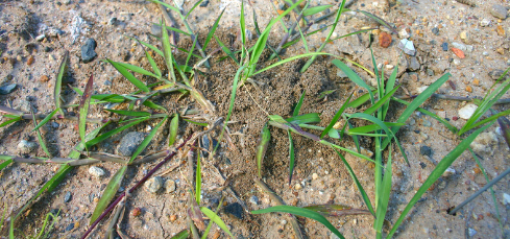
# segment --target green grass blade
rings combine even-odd
[[[385,94],[389,94],[394,88],[395,87],[396,79],[398,71],[398,66],[395,66],[395,67],[390,77],[387,82],[385,92]],[[386,119],[386,116],[389,109],[389,102],[388,102],[383,106],[382,111],[383,109],[383,119]],[[399,87],[398,85],[397,87]]]
[[[317,52],[321,52],[329,41],[336,28],[337,25],[340,19],[341,14],[344,12],[344,7],[346,0],[342,0],[341,4],[337,12],[336,17],[332,26],[325,40],[317,50]],[[315,61],[316,57],[315,55],[314,57],[313,57],[307,61],[300,71],[302,73],[306,71],[311,64]]]
[[[262,177],[262,164],[269,142],[271,139],[271,135],[268,126],[267,122],[262,129],[261,137],[261,141],[257,149],[257,160],[258,174],[261,179]]]
[[[377,165],[376,166],[382,167],[382,165],[373,160],[367,156],[349,149],[342,147],[338,145],[333,144],[324,140],[319,141],[319,142],[326,145],[343,151],[348,153],[352,155],[373,163]]]
[[[123,67],[128,70],[145,75],[156,78],[159,78],[159,76],[138,66],[136,66],[131,64],[120,62],[115,62],[122,67]]]
[[[374,20],[380,24],[386,27],[391,30],[394,34],[398,34],[395,28],[392,27],[389,23],[377,16],[373,15],[373,14],[366,11],[360,10],[357,11],[360,12],[366,16]]]
[[[147,47],[153,51],[157,54],[163,57],[164,57],[164,55],[163,51],[162,51],[155,46],[140,40],[134,38],[130,38],[137,41],[144,46]]]
[[[201,177],[201,159],[200,154],[201,156],[200,150],[197,150],[197,158],[196,177],[196,184],[195,195],[197,204],[200,205],[201,193],[202,178]]]
[[[510,110],[506,110],[493,115],[485,119],[473,124],[470,128],[471,129],[478,127],[488,122],[490,122],[496,120],[500,117],[502,117],[506,116],[510,114]]]
[[[321,12],[332,7],[334,5],[319,5],[321,6],[312,7],[307,9],[303,11],[303,16],[310,16]]]
[[[217,28],[221,18],[222,18],[223,13],[224,13],[226,8],[224,8],[217,19],[216,20],[208,34],[202,48],[205,49],[206,49],[210,41],[214,35],[215,32]]]
[[[55,107],[56,109],[60,109],[59,112],[61,115],[65,115],[61,109],[61,99],[62,83],[63,79],[66,74],[67,70],[67,64],[69,60],[69,52],[65,51],[61,64],[59,67],[59,71],[57,75],[55,83],[54,92]]]
[[[374,113],[386,104],[390,100],[394,93],[398,90],[399,86],[398,86],[392,90],[385,95],[381,98],[374,104],[369,108],[364,111],[365,114],[370,114],[370,115]]]
[[[170,239],[187,239],[189,237],[189,233],[188,230],[184,230],[178,233]]]
[[[115,196],[115,195],[120,187],[123,179],[125,175],[127,168],[127,166],[122,166],[115,174],[109,182],[100,199],[99,200],[91,217],[89,224],[91,224],[96,221],[96,220],[105,210],[111,202]]]
[[[192,35],[188,32],[181,30],[180,29],[169,26],[164,26],[161,24],[155,23],[153,24],[160,27],[163,29],[163,27],[164,27],[168,30],[181,34],[188,36],[190,36]]]
[[[145,92],[149,92],[150,91],[146,85],[142,82],[139,80],[123,67],[119,64],[116,62],[109,60],[111,59],[106,59],[106,61],[112,65],[115,68],[129,81],[139,89]]]
[[[195,40],[194,40],[191,48],[186,59],[184,66],[188,66],[189,60],[190,62],[191,56],[194,54],[192,54],[196,46],[197,40],[198,42],[198,37],[196,37]]]
[[[295,107],[293,112],[293,116],[298,116],[299,114],[299,112],[303,103],[304,98],[306,93],[306,90],[304,90],[298,102]]]
[[[450,73],[446,73],[432,84],[424,91],[413,100],[399,117],[397,121],[397,123],[405,123],[407,120],[417,108],[427,100],[436,91],[448,80],[451,75]],[[382,148],[384,150],[389,143],[389,138],[387,138],[383,141]],[[392,127],[391,131],[396,133],[399,129],[401,127]]]
[[[369,198],[355,174],[353,170],[346,160],[340,153],[340,152],[333,148],[337,154],[341,159],[346,167],[351,177],[357,186],[367,207],[371,214],[375,216],[376,215]]]
[[[163,32],[161,40],[162,41],[163,49],[164,56],[166,65],[169,72],[170,81],[175,84],[177,81],[174,70],[173,62],[174,62],[172,51],[172,49],[170,45],[170,40],[167,31],[161,31]],[[166,23],[164,21],[162,25],[166,27]]]
[[[353,94],[351,93],[350,95],[337,112],[329,124],[321,134],[320,137],[321,139],[330,131],[340,118],[345,109],[346,109]]]
[[[319,52],[315,52],[311,53],[307,53],[295,56],[290,57],[277,62],[278,63],[273,64],[258,71],[253,74],[254,75],[260,74],[261,73],[267,70],[271,69],[275,67],[286,63],[297,59],[304,58],[312,56],[324,55],[328,55],[332,56],[332,54]]]
[[[241,39],[243,51],[244,51],[244,47],[246,46],[246,32],[245,27],[246,29],[245,23],[244,4],[244,0],[241,0],[241,6],[240,21]]]
[[[200,122],[194,121],[187,119],[183,118],[183,120],[192,124],[193,124],[200,126],[204,126],[202,127],[208,126],[208,123],[204,122]]]
[[[380,195],[377,209],[376,218],[374,224],[374,228],[379,235],[379,239],[382,232],[382,228],[384,223],[390,197],[392,185],[392,172],[391,147],[390,147],[389,153],[388,160],[382,183],[382,195]]]
[[[170,125],[169,138],[169,146],[173,145],[175,142],[177,137],[179,125],[179,115],[177,114],[175,114],[171,121]]]
[[[148,145],[154,137],[159,131],[159,129],[166,121],[168,117],[169,116],[165,116],[165,118],[157,125],[152,129],[150,133],[146,136],[142,142],[137,148],[136,150],[131,157],[128,163],[129,164],[131,164],[136,158]]]
[[[165,108],[159,105],[154,103],[154,102],[147,100],[143,102],[143,105],[156,110],[160,110],[164,112],[168,112],[169,111]]]
[[[339,68],[347,75],[349,79],[359,86],[364,88],[367,90],[370,97],[372,103],[374,103],[375,102],[371,87],[367,84],[351,69],[344,63],[337,59],[336,59],[332,61],[333,64]]]
[[[232,238],[234,238],[234,237],[220,217],[214,212],[208,208],[206,207],[200,207],[200,209],[211,221],[215,223],[223,230]]]
[[[105,140],[113,135],[118,133],[135,125],[144,121],[148,119],[148,117],[145,117],[137,119],[136,120],[125,125],[114,129],[100,135],[100,136],[86,142],[86,144],[87,148],[92,146]]]
[[[32,132],[38,130],[38,129],[46,124],[59,110],[60,109],[56,109],[53,111],[48,115],[40,122],[37,125],[32,131]]]
[[[221,41],[215,34],[214,37],[215,38],[217,42],[225,53],[238,65],[240,65],[239,61],[237,59],[227,46],[222,42]]]
[[[147,117],[151,115],[149,112],[137,111],[121,110],[117,110],[107,109],[107,111],[121,115],[129,116],[134,117]]]
[[[12,159],[8,159],[6,160],[0,164],[0,171],[6,167],[14,161]],[[4,224],[0,223],[0,226]]]
[[[194,11],[195,8],[201,4],[203,0],[199,0],[198,2],[194,4],[194,5],[189,11],[186,15],[185,18],[188,18],[190,14]]]
[[[292,177],[294,169],[295,161],[295,155],[294,144],[292,138],[291,133],[288,129],[287,134],[288,132],[289,142],[289,157],[290,161],[289,166],[289,186],[291,185]]]
[[[323,216],[319,213],[315,212],[311,210],[297,207],[282,205],[280,206],[276,206],[260,210],[253,211],[250,213],[255,214],[259,214],[275,212],[285,213],[289,213],[298,216],[306,217],[314,220],[324,225],[325,226],[333,233],[338,237],[342,239],[344,239],[343,235]]]
[[[37,134],[38,141],[41,147],[47,156],[48,158],[52,158],[52,156],[48,150],[41,135],[40,130],[36,130]],[[33,121],[34,127],[34,128],[37,127],[37,122],[34,114],[32,109],[31,108],[31,113]]]
[[[80,101],[79,112],[79,124],[78,124],[80,139],[85,142],[86,131],[86,127],[87,117],[89,109],[93,87],[93,76],[92,74],[87,82],[85,89]]]
[[[413,197],[409,202],[397,220],[388,234],[386,238],[392,238],[393,235],[404,220],[406,216],[422,196],[441,176],[448,167],[466,150],[477,136],[493,124],[491,123],[477,130],[466,138],[455,148],[442,159],[439,162],[435,168],[428,177]]]
[[[382,130],[382,129],[379,125],[375,124],[370,124],[372,125],[367,125],[359,127],[349,129],[348,134],[355,133],[367,133],[372,132],[378,130]],[[406,125],[402,123],[383,122],[387,127],[400,126]]]
[[[447,127],[448,129],[454,133],[458,133],[458,129],[454,126],[444,119],[431,112],[419,107],[418,106],[417,111],[418,111],[433,118],[437,120]],[[408,105],[412,104],[404,100],[393,97],[392,96],[392,100],[402,104]],[[403,124],[399,126],[402,126],[406,124]]]
[[[309,113],[309,114],[294,116],[287,119],[286,120],[287,122],[297,124],[320,123],[320,118],[318,113]]]

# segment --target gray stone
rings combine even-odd
[[[51,125],[52,128],[57,129],[59,128],[59,124],[56,122],[52,122]]]
[[[209,5],[209,0],[206,0],[204,1],[198,6],[203,7],[207,7],[208,3]]]
[[[490,13],[495,17],[503,20],[507,18],[507,9],[503,6],[498,4],[494,4],[491,8]]]
[[[416,50],[414,46],[413,42],[406,39],[402,39],[397,46],[400,49],[404,51],[404,53],[408,54],[409,55],[414,56],[416,52]]]
[[[163,181],[162,177],[158,176],[154,177],[153,177],[146,181],[144,185],[146,190],[151,193],[157,193],[163,186]]]
[[[433,34],[438,35],[439,35],[439,29],[437,27],[433,27],[435,28],[431,28],[433,29],[431,30]]]
[[[431,69],[427,69],[427,74],[430,76],[434,76],[435,74],[433,70]]]
[[[119,20],[115,17],[113,17],[109,19],[108,24],[109,25],[117,25],[118,21]]]
[[[65,230],[66,232],[70,231],[74,229],[74,223],[70,223],[66,228]]]
[[[170,179],[168,179],[167,181],[166,179],[165,185],[166,193],[171,193],[175,191],[176,189],[176,184],[174,180]]]
[[[145,138],[145,134],[141,132],[131,132],[127,134],[121,139],[118,150],[119,155],[120,154],[123,156],[130,157],[135,152],[137,148]]]
[[[67,192],[66,193],[64,197],[64,202],[68,203],[69,202],[71,201],[72,197],[71,191],[70,193],[69,191]]]
[[[0,93],[1,95],[5,95],[10,93],[14,91],[16,89],[17,85],[15,84],[7,84],[9,85],[5,85],[1,87],[0,88]]]
[[[442,50],[444,51],[448,51],[448,44],[449,43],[445,42],[441,44]]]
[[[428,146],[423,145],[423,146],[420,147],[420,154],[426,156],[431,156],[433,154],[433,150]]]
[[[259,200],[257,196],[253,195],[252,195],[249,200],[249,202],[253,204],[253,205],[257,205],[259,204]]]
[[[97,44],[95,40],[91,38],[88,38],[85,43],[81,48],[81,60],[85,63],[91,62],[92,61],[97,57],[97,53],[95,51],[96,46],[97,48]]]
[[[466,46],[463,44],[455,42],[453,42],[452,45],[454,48],[457,48],[463,51],[466,51]]]
[[[413,57],[410,58],[409,69],[412,71],[416,71],[420,69],[420,64],[417,59],[417,58],[413,56]]]
[[[469,228],[468,227],[468,231],[469,237],[472,237],[477,234],[477,231],[475,229]]]
[[[20,153],[24,155],[27,154],[31,153],[33,150],[37,148],[37,144],[36,143],[25,140],[21,140],[17,146],[20,151]]]
[[[503,74],[504,72],[505,71],[501,70],[495,69],[497,70],[493,70],[488,73],[488,75],[494,80],[498,80]]]

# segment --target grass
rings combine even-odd
[[[244,1],[241,1],[241,11],[239,24],[241,49],[230,49],[215,35],[225,10],[220,13],[203,42],[199,41],[187,20],[193,11],[203,0],[197,1],[188,12],[165,3],[153,0],[165,13],[167,8],[179,17],[186,30],[179,30],[167,17],[159,23],[163,30],[160,40],[162,48],[135,39],[143,49],[150,69],[105,59],[115,69],[132,85],[134,90],[128,94],[94,94],[93,71],[83,89],[73,88],[80,96],[80,103],[76,105],[63,105],[61,97],[63,83],[68,71],[69,52],[65,53],[57,73],[54,88],[54,109],[46,115],[23,112],[0,105],[0,109],[6,119],[0,128],[24,120],[32,120],[34,133],[46,156],[25,159],[11,155],[0,155],[0,171],[14,162],[47,163],[60,164],[60,168],[20,210],[10,213],[9,238],[15,238],[15,224],[22,214],[42,195],[53,192],[75,166],[111,162],[119,163],[120,167],[110,179],[90,219],[90,226],[83,238],[87,237],[94,227],[112,211],[123,210],[126,191],[118,195],[118,189],[123,185],[127,170],[135,164],[156,159],[162,159],[146,176],[127,191],[131,193],[138,188],[162,166],[179,152],[189,156],[189,190],[188,215],[189,227],[172,238],[201,238],[207,238],[213,224],[222,229],[227,236],[235,237],[221,217],[221,202],[214,212],[201,201],[203,177],[202,170],[210,164],[201,154],[202,150],[195,141],[217,127],[221,127],[220,142],[227,131],[227,125],[233,116],[238,90],[242,87],[249,91],[247,84],[257,85],[257,75],[296,60],[307,59],[300,71],[304,72],[313,64],[318,56],[338,58],[323,51],[329,42],[371,30],[367,29],[353,32],[331,40],[343,12],[351,10],[344,8],[346,1],[342,1],[334,13],[335,18],[324,41],[316,52],[310,52],[307,39],[322,30],[308,32],[309,26],[301,28],[299,22],[308,20],[336,6],[328,5],[310,7],[308,3],[301,5],[306,0],[286,1],[288,7],[261,30],[254,14],[254,22],[258,38],[251,47],[247,38]],[[450,74],[443,75],[410,102],[394,96],[400,87],[397,83],[397,67],[388,78],[377,69],[375,59],[372,55],[373,72],[347,59],[336,59],[331,62],[345,73],[353,83],[369,92],[355,99],[351,93],[330,121],[324,123],[319,112],[300,114],[306,94],[302,93],[290,117],[267,113],[267,119],[261,131],[261,139],[256,150],[257,180],[262,179],[268,174],[264,167],[265,155],[272,141],[271,132],[282,130],[287,133],[289,141],[289,161],[288,182],[291,186],[296,163],[296,152],[295,137],[301,137],[329,147],[338,156],[345,166],[356,186],[366,207],[364,211],[374,217],[373,225],[377,238],[392,238],[409,213],[418,201],[446,170],[468,147],[477,136],[510,111],[497,112],[488,117],[483,117],[510,88],[510,79],[502,80],[505,74],[494,84],[482,100],[474,100],[478,107],[472,117],[459,129],[433,113],[420,107],[449,79]],[[416,110],[439,121],[448,129],[462,138],[461,142],[442,159],[418,190],[390,228],[385,228],[387,212],[391,210],[392,165],[400,159],[392,152],[395,144],[406,163],[411,164],[397,137],[397,133]],[[203,65],[209,69],[211,56],[217,51],[208,49],[214,39],[222,51],[239,67],[233,77],[228,110],[224,122],[218,117],[215,107],[195,86],[197,77]],[[76,120],[78,124],[78,136],[81,141],[67,157],[55,158],[45,143],[40,129],[50,121],[62,119]],[[90,151],[93,147],[137,125],[150,124],[155,125],[130,157],[113,156]],[[340,238],[344,236],[325,218],[338,214],[339,207],[313,205],[308,208],[280,205],[251,212],[257,214],[280,212],[308,218],[319,222]],[[345,158],[345,154],[374,163],[375,200],[371,201],[356,174]],[[189,96],[202,109],[198,112],[206,119],[168,109],[157,103],[156,97],[166,94],[179,94],[180,98]],[[104,119],[89,119],[89,109],[108,103],[127,103],[127,109],[107,109],[114,116]],[[166,151],[141,155],[158,134],[164,134],[168,140],[165,144]],[[195,133],[178,145],[179,128],[182,124],[193,125],[203,131]],[[346,62],[362,68],[377,79],[377,87],[369,86]],[[276,48],[268,44],[269,36],[281,22],[285,37]],[[281,51],[301,41],[307,52],[282,59]],[[374,144],[374,158],[361,153],[360,137],[372,137]],[[193,43],[190,49],[178,48],[172,38],[176,32],[190,37]],[[53,226],[53,215],[48,214],[43,222],[42,229],[34,238],[47,237]],[[405,110],[393,121],[387,116],[391,105],[395,103],[406,105]],[[393,31],[392,25],[367,11],[358,11]],[[64,113],[64,108],[73,107],[78,109],[79,115],[76,119]],[[284,19],[294,11],[294,21],[288,29],[284,23]],[[269,60],[278,57],[279,61],[267,64],[263,53],[271,51]],[[187,54],[184,62],[176,60],[175,51]],[[162,57],[165,68],[158,67],[155,57]],[[352,127],[352,120],[364,122],[366,126]],[[292,226],[300,239],[299,226],[296,219]],[[346,141],[356,144],[356,150],[344,147]],[[319,99],[336,92],[332,90],[323,92]],[[488,183],[488,178],[479,160],[475,157]],[[122,218],[116,212],[111,225]],[[346,123],[340,128],[335,127],[341,119]],[[361,105],[368,105],[363,111],[357,111]],[[5,211],[0,222],[3,227]],[[218,144],[210,156],[215,155]],[[490,191],[496,204],[494,191]]]

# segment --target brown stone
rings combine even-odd
[[[392,41],[392,39],[391,35],[386,32],[381,32],[379,35],[379,43],[381,47],[385,48],[389,47]]]

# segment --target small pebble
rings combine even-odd
[[[259,204],[259,200],[257,196],[253,195],[252,195],[249,200],[250,203],[254,205],[258,205]]]
[[[97,53],[95,51],[96,46],[97,48],[97,44],[95,40],[91,38],[88,38],[85,43],[81,48],[81,60],[85,63],[91,62],[95,58],[97,57]]]
[[[494,4],[491,8],[490,10],[490,14],[495,17],[499,19],[505,20],[507,17],[507,8],[504,6],[498,4]]]
[[[495,69],[497,70],[493,70],[489,71],[488,75],[494,80],[498,80],[503,74],[504,72],[505,71],[501,70]]]
[[[171,215],[169,218],[170,221],[173,222],[176,220],[177,220],[178,216],[177,218],[177,215]]]
[[[230,214],[239,219],[243,219],[243,207],[238,203],[233,203],[224,207],[224,211],[229,214]]]
[[[163,181],[162,177],[158,176],[154,177],[153,177],[146,181],[144,185],[146,190],[151,193],[157,193],[163,186]]]
[[[27,65],[30,66],[34,63],[35,59],[33,56],[30,56],[27,61]]]
[[[443,42],[441,45],[443,51],[448,51],[448,43],[447,42]]]
[[[105,171],[102,168],[94,166],[91,166],[88,171],[89,173],[90,174],[96,177],[97,178],[99,178],[105,175]]]
[[[206,0],[204,1],[198,6],[203,7],[207,7],[208,3],[209,5],[209,0]]]
[[[433,27],[435,28],[431,28],[433,29],[431,30],[433,34],[438,35],[439,35],[439,29],[437,27]]]
[[[41,83],[44,83],[48,81],[49,79],[49,77],[45,75],[42,75],[39,80]]]
[[[294,190],[298,190],[302,189],[302,185],[299,183],[297,183],[294,188],[296,189]]]
[[[317,173],[313,173],[312,175],[312,179],[315,180],[319,179],[318,178],[318,174]]]
[[[410,37],[409,33],[408,33],[406,28],[401,29],[398,33],[398,37],[401,39],[406,39]]]
[[[170,179],[168,179],[167,181],[166,179],[165,185],[166,193],[171,193],[175,191],[176,189],[176,184],[174,180]]]
[[[70,223],[66,228],[65,231],[67,232],[73,230],[75,225],[74,223]]]
[[[141,144],[145,137],[145,133],[139,132],[131,132],[122,137],[122,138],[119,144],[118,153],[124,156],[128,157],[132,156],[140,144]]]
[[[4,85],[0,87],[0,94],[2,95],[6,95],[11,93],[16,89],[17,85],[18,84],[7,84],[9,85]]]
[[[423,145],[423,146],[420,147],[420,154],[426,156],[432,156],[433,152],[433,150],[428,146]]]
[[[413,42],[406,39],[402,39],[399,43],[397,47],[402,50],[407,54],[413,56],[415,55],[416,51],[415,47],[414,46]]]
[[[389,47],[392,41],[392,38],[390,34],[384,31],[379,34],[379,43],[381,47],[385,48]]]
[[[429,120],[423,119],[421,124],[423,125],[421,126],[427,127],[431,127],[432,125],[432,124]]]
[[[35,149],[37,148],[37,144],[36,143],[25,140],[21,140],[17,146],[20,151],[21,154],[25,155],[30,153]]]
[[[473,91],[472,87],[468,85],[467,87],[466,85],[466,91],[470,93],[474,92]]]
[[[458,111],[459,115],[460,118],[468,120],[466,119],[468,119],[473,115],[478,106],[474,104],[470,103],[468,103]]]
[[[142,209],[138,207],[134,208],[131,212],[131,216],[134,217],[139,217],[137,216],[141,215],[142,211]]]
[[[469,237],[472,237],[477,234],[477,231],[475,229],[469,228],[468,227],[468,231]]]
[[[71,192],[66,192],[65,196],[64,197],[64,202],[66,202],[66,203],[71,201],[72,197],[72,196]]]
[[[456,172],[456,170],[452,168],[449,167],[449,169],[448,167],[442,175],[444,177],[448,177],[455,174]]]
[[[506,193],[503,193],[503,204],[505,205],[509,205],[510,203],[510,195]]]

